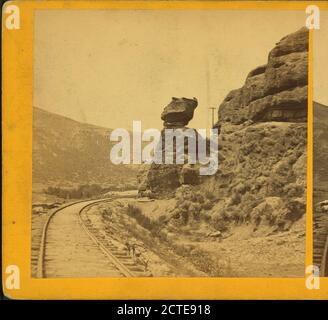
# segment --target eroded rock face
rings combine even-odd
[[[162,113],[161,118],[164,122],[164,128],[181,128],[186,126],[193,117],[194,111],[198,104],[197,98],[190,99],[186,98],[179,98],[173,97],[171,102],[165,107]]]
[[[243,87],[232,91],[228,94],[219,109],[219,121],[216,125],[221,131],[218,144],[220,148],[219,161],[219,169],[214,176],[200,177],[197,173],[199,168],[186,165],[152,165],[143,177],[142,190],[150,191],[157,197],[172,197],[180,186],[185,185],[205,195],[208,190],[220,201],[213,201],[215,211],[211,212],[210,206],[205,206],[204,213],[222,215],[226,221],[252,221],[256,218],[255,224],[273,224],[280,230],[286,229],[303,215],[306,188],[307,118],[307,56],[308,34],[307,29],[302,29],[284,38],[269,53],[268,63],[249,72]],[[191,120],[198,100],[182,98],[173,100],[163,111],[164,128],[179,128],[186,129],[186,124]],[[272,207],[272,214],[264,213],[270,211]]]
[[[241,124],[237,125],[227,122],[223,124],[219,140],[224,158],[219,164],[219,169],[216,175],[208,178],[200,185],[195,187],[195,192],[199,190],[205,197],[208,189],[218,201],[214,202],[214,209],[206,211],[209,215],[218,217],[226,222],[241,223],[250,223],[254,228],[269,227],[274,231],[288,230],[294,223],[302,218],[305,214],[306,192],[307,133],[307,123],[284,122],[261,122],[248,125]]]
[[[219,139],[219,144],[222,148],[223,160],[219,162],[219,172],[204,184],[203,189],[209,188],[222,201],[215,205],[218,216],[238,223],[243,222],[251,223],[255,230],[263,225],[272,227],[274,231],[288,230],[297,221],[305,215],[306,191],[307,131],[308,63],[308,31],[305,27],[281,39],[269,53],[267,64],[252,70],[248,75],[243,87],[230,92],[220,106],[219,111],[219,123],[222,129]]]
[[[243,87],[232,91],[226,97],[219,108],[219,122],[215,125],[221,128],[218,144],[220,148],[219,168],[216,174],[205,179],[199,185],[189,186],[189,192],[193,196],[183,195],[183,202],[179,202],[174,212],[175,216],[183,218],[182,223],[188,223],[200,215],[209,220],[209,227],[224,232],[229,228],[244,223],[251,226],[254,232],[275,232],[297,228],[305,221],[306,204],[307,120],[307,56],[308,34],[307,29],[302,29],[281,40],[269,54],[268,63],[249,72]],[[201,207],[200,213],[192,208],[196,205]],[[204,200],[197,199],[196,195],[200,195]],[[180,188],[177,192],[178,201]]]
[[[303,28],[281,39],[269,54],[268,60],[267,64],[256,68],[249,73],[243,87],[230,92],[219,107],[219,121],[222,122],[230,121],[234,124],[239,124],[248,120],[259,121],[274,121],[305,122],[307,119],[307,101],[308,67],[308,32],[307,28]]]
[[[307,117],[307,95],[308,89],[307,85],[302,87],[296,87],[290,90],[280,92],[273,95],[269,95],[263,98],[251,102],[248,106],[248,113],[250,118],[254,121],[279,121],[298,122],[302,122],[306,121]]]
[[[180,173],[182,169],[182,165],[170,164],[169,165],[163,164],[158,164],[153,163],[150,166],[147,177],[147,190],[149,190],[154,198],[159,198],[168,197],[172,196],[177,188],[181,185],[180,180]]]

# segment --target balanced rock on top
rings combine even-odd
[[[180,98],[172,97],[172,101],[165,107],[161,115],[161,118],[164,122],[164,128],[181,128],[186,126],[193,117],[194,111],[198,104],[197,98],[190,99],[186,98]]]

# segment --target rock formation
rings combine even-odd
[[[227,96],[219,108],[219,122],[224,122],[229,121],[234,124],[239,124],[248,120],[257,121],[275,121],[304,122],[307,117],[307,94],[308,72],[308,29],[304,27],[298,31],[283,38],[279,41],[269,54],[267,64],[257,67],[249,73],[242,88],[231,91]]]
[[[255,232],[260,229],[270,233],[289,229],[300,220],[303,225],[306,208],[306,170],[307,148],[307,61],[308,33],[307,29],[302,29],[285,37],[271,50],[267,64],[256,68],[249,73],[243,87],[230,92],[221,104],[218,112],[219,120],[216,126],[220,128],[219,143],[221,157],[219,161],[219,169],[217,173],[202,180],[200,184],[186,188],[179,188],[176,192],[177,205],[172,216],[183,224],[202,218],[209,223],[209,227],[223,232],[229,228],[242,223],[249,224]]]
[[[307,29],[302,29],[285,37],[271,50],[267,64],[256,68],[249,73],[244,86],[229,93],[220,106],[218,113],[219,121],[215,126],[221,129],[218,144],[220,149],[219,169],[215,175],[195,180],[189,176],[183,181],[181,172],[189,170],[178,166],[164,165],[154,165],[147,171],[144,188],[153,192],[160,197],[172,197],[176,195],[177,205],[174,211],[174,219],[182,219],[182,223],[188,223],[189,219],[205,217],[211,227],[223,232],[229,224],[252,223],[255,231],[264,224],[274,232],[288,229],[304,217],[306,204],[307,117],[307,61],[308,33]],[[194,106],[185,106],[182,99],[173,100],[163,113],[164,125],[168,127],[185,126],[192,117]],[[188,188],[181,188],[182,182],[189,184]],[[177,101],[182,104],[175,108]]]
[[[164,128],[182,128],[186,126],[193,117],[194,111],[198,104],[197,98],[190,99],[184,98],[180,98],[172,97],[172,101],[165,107],[162,113],[161,118],[164,122]]]
[[[219,208],[218,215],[235,222],[246,221],[252,221],[256,225],[262,224],[275,225],[277,229],[282,230],[288,228],[305,214],[306,192],[307,119],[307,107],[308,31],[305,27],[281,39],[271,51],[266,65],[260,66],[250,72],[243,87],[230,92],[219,107],[218,115],[221,128],[219,143],[224,160],[220,162],[219,173],[214,177],[209,178],[201,188],[208,188],[221,199],[213,208]]]
[[[150,165],[144,165],[139,174],[139,194],[141,195],[156,197],[166,197],[173,196],[177,188],[183,184],[192,184],[194,185],[199,183],[199,167],[196,165],[188,165],[185,160],[185,164],[176,164],[176,159],[177,147],[175,143],[173,146],[173,164],[159,164],[153,163]],[[181,129],[182,132],[188,129],[186,126],[193,117],[195,108],[197,107],[198,103],[196,98],[190,99],[173,97],[171,102],[165,107],[160,118],[164,121],[164,129]],[[164,161],[165,155],[168,151],[165,140],[164,130],[162,132],[162,155]],[[186,137],[185,140],[183,153],[186,161],[188,151],[188,145]],[[196,142],[196,146],[198,142],[197,132],[195,132]]]

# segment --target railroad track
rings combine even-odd
[[[320,267],[320,276],[327,277],[328,275],[328,201],[323,201],[316,205],[315,207],[313,221],[314,221],[313,226],[313,264]]]
[[[112,197],[111,199],[81,201],[70,204],[56,210],[49,216],[44,226],[41,239],[40,252],[38,260],[37,273],[37,278],[76,277],[128,277],[145,276],[144,268],[135,258],[130,256],[123,245],[108,234],[104,234],[92,224],[86,213],[93,206],[112,201]]]

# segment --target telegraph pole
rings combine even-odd
[[[214,120],[215,116],[214,115],[214,111],[217,109],[215,107],[211,107],[209,108],[212,112],[212,129],[214,125]]]

